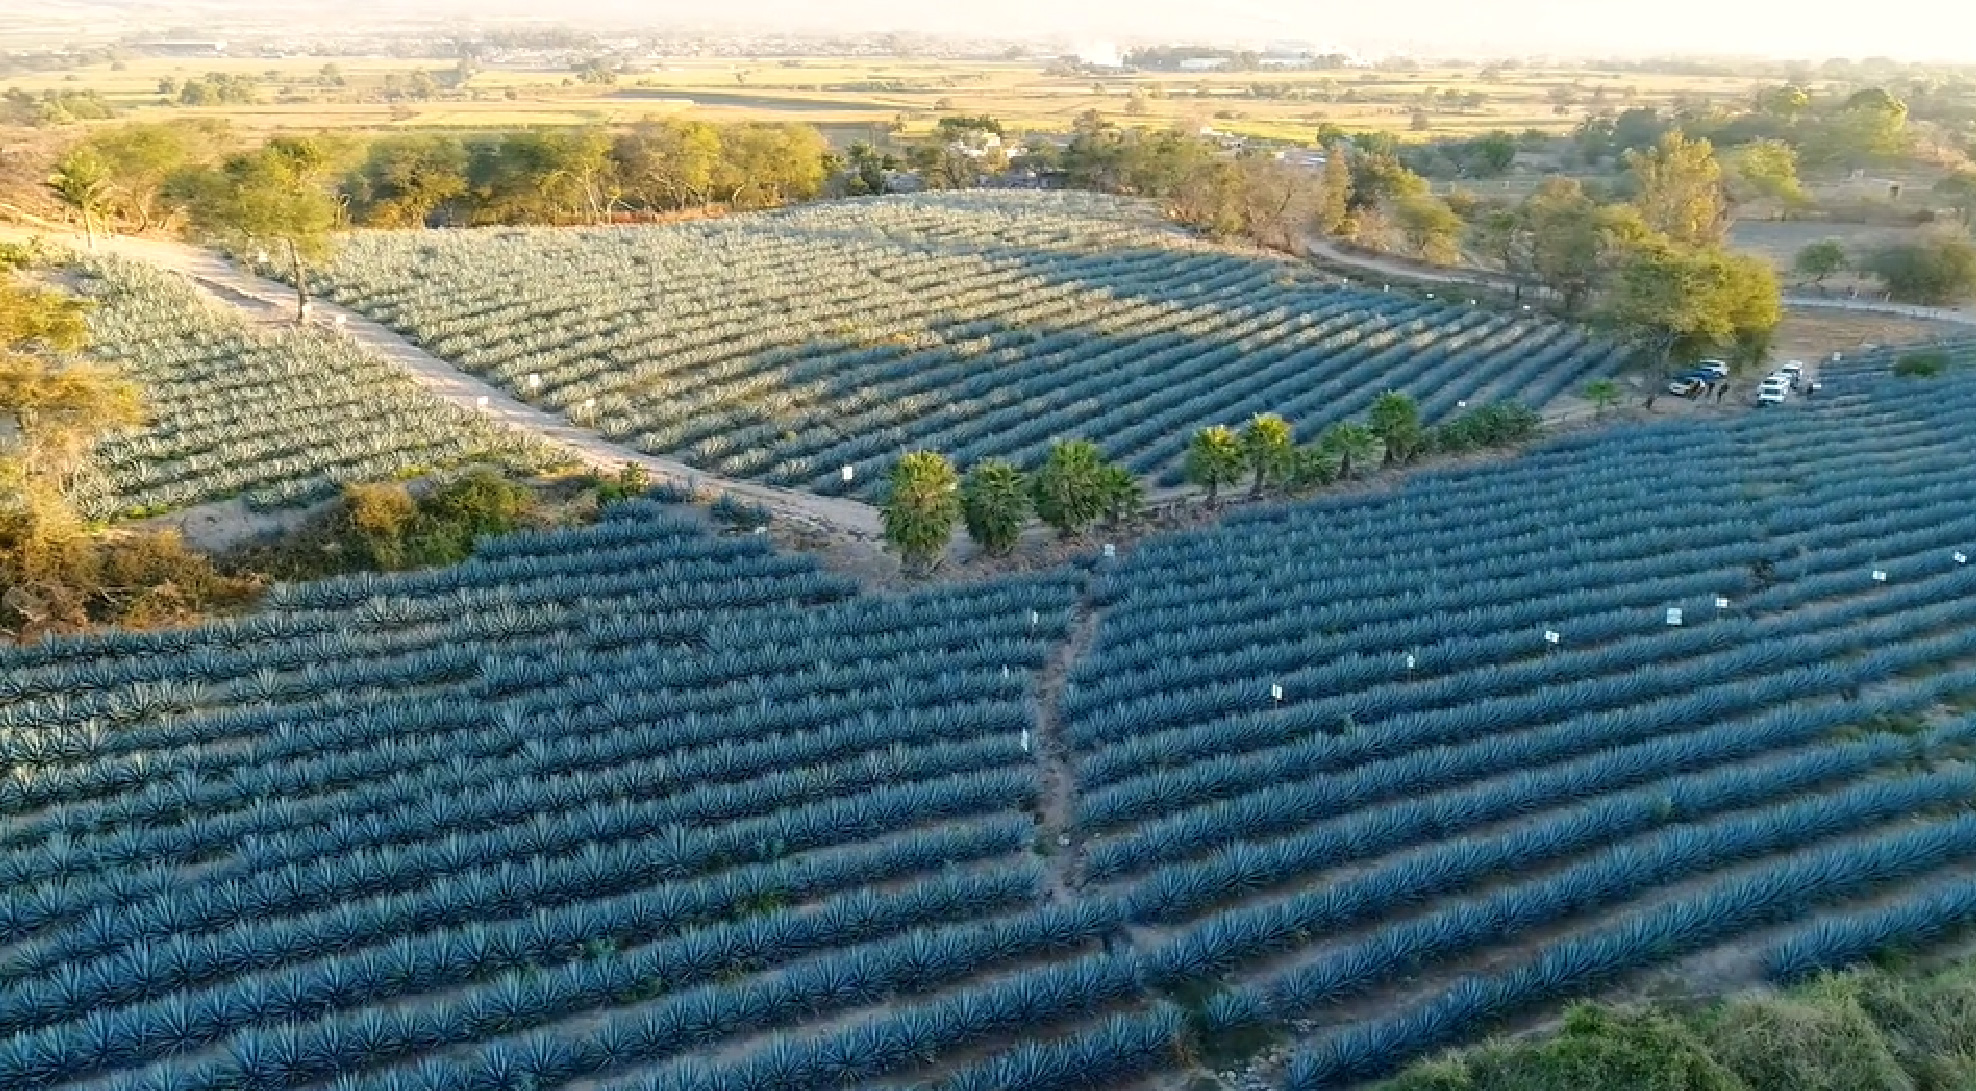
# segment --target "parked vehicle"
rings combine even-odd
[[[1699,394],[1715,379],[1711,374],[1697,371],[1683,374],[1670,381],[1668,388],[1669,393],[1685,397],[1691,397]]]
[[[1711,375],[1718,379],[1727,377],[1730,370],[1726,362],[1713,358],[1701,360],[1698,364],[1696,372]]]
[[[1757,400],[1759,405],[1781,404],[1785,401],[1791,388],[1791,378],[1780,373],[1767,377],[1758,387]]]

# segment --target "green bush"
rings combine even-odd
[[[1535,438],[1541,430],[1542,418],[1536,411],[1516,403],[1502,403],[1479,407],[1434,428],[1429,438],[1432,447],[1441,453],[1454,454],[1519,445]]]
[[[1900,377],[1927,378],[1938,376],[1948,369],[1949,361],[1946,355],[1939,352],[1928,351],[1905,354],[1896,361],[1892,368],[1893,374]]]
[[[1976,1086],[1976,969],[1959,967],[1926,978],[1873,969],[1826,976],[1783,995],[1747,996],[1692,1014],[1588,1004],[1572,1007],[1557,1033],[1530,1041],[1491,1043],[1413,1066],[1381,1087],[1381,1091],[1968,1091]]]
[[[1560,1033],[1536,1046],[1509,1044],[1486,1047],[1466,1059],[1474,1091],[1745,1091],[1741,1082],[1711,1056],[1702,1040],[1680,1020],[1651,1010],[1621,1009],[1581,1004],[1568,1011]]]
[[[616,503],[644,496],[651,488],[650,474],[641,464],[627,461],[617,474],[600,478],[597,488],[597,500],[600,506]]]
[[[480,537],[513,532],[531,516],[535,505],[534,493],[526,486],[489,471],[477,471],[442,486],[416,501],[402,483],[354,483],[343,490],[347,531],[377,569],[394,570],[457,563],[471,555],[474,543]]]
[[[1913,1082],[1896,1060],[1880,1030],[1855,999],[1832,995],[1821,999],[1769,997],[1746,1000],[1730,1005],[1707,1033],[1715,1056],[1753,1091],[1911,1091]]]

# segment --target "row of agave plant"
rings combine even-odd
[[[1963,629],[1947,638],[1933,638],[1878,651],[1840,668],[1802,668],[1697,693],[1663,698],[1648,705],[1567,716],[1548,725],[1518,731],[1523,716],[1468,721],[1467,742],[1415,748],[1347,770],[1279,784],[1190,808],[1133,827],[1128,833],[1095,842],[1087,858],[1090,875],[1108,880],[1245,841],[1287,832],[1398,795],[1456,787],[1478,778],[1506,775],[1542,763],[1558,762],[1794,701],[1843,695],[1871,682],[1883,683],[1966,656],[1976,648],[1976,629]]]
[[[1289,1091],[1337,1087],[1382,1074],[1424,1052],[1474,1034],[1497,1021],[1541,1003],[1578,994],[1623,975],[1770,924],[1802,917],[1829,903],[1851,897],[1976,856],[1976,816],[1963,816],[1788,857],[1759,869],[1718,880],[1698,892],[1657,904],[1608,926],[1578,933],[1545,945],[1516,968],[1492,975],[1467,978],[1419,1005],[1341,1031],[1292,1057],[1284,1086]]]
[[[790,642],[843,641],[848,631],[831,611],[751,609],[839,598],[842,581],[818,575],[810,559],[772,554],[758,539],[724,540],[658,528],[652,541],[639,540],[636,522],[617,518],[596,528],[596,543],[573,531],[546,536],[535,555],[513,541],[441,578],[428,573],[334,581],[282,595],[291,608],[270,617],[222,623],[169,635],[124,634],[11,648],[13,663],[0,687],[1,715],[20,728],[45,727],[85,716],[117,716],[137,683],[152,684],[140,700],[172,707],[225,703],[233,691],[255,699],[315,696],[335,688],[337,670],[361,670],[372,685],[398,670],[408,685],[470,668],[475,652],[494,656],[548,634],[576,627],[606,639],[600,646],[670,638],[705,648],[786,648]],[[984,636],[1017,632],[1015,604],[1050,611],[1052,627],[1028,626],[1032,634],[1052,631],[1072,582],[1058,575],[993,586],[980,592],[878,602],[892,622],[858,621],[859,628],[888,623],[895,644],[914,631],[935,638],[974,619]],[[544,588],[568,590],[566,579],[609,574],[617,581],[645,580],[655,597],[628,590],[578,614]],[[714,603],[653,618],[661,600],[677,605],[695,584],[714,586]],[[806,657],[850,659],[872,657],[879,649],[856,642]],[[35,735],[8,738],[16,760],[32,762]],[[759,659],[726,665],[731,673],[761,673],[771,665]],[[736,627],[741,617],[783,619],[776,628]],[[420,663],[384,663],[390,655],[431,658],[430,669],[415,672]],[[186,686],[205,687],[188,696],[173,691]]]
[[[148,514],[241,495],[255,506],[278,506],[319,499],[349,481],[373,480],[476,461],[494,461],[534,468],[555,461],[545,448],[424,391],[392,364],[338,334],[313,330],[262,331],[202,300],[183,279],[134,262],[102,255],[83,261],[84,289],[98,304],[89,315],[92,351],[138,384],[146,402],[147,424],[105,439],[95,452],[85,507],[99,516]]]
[[[419,573],[296,589],[275,623],[231,623],[169,641],[92,639],[25,650],[13,712],[47,724],[7,735],[9,823],[0,836],[4,981],[0,993],[0,1085],[178,1087],[460,1078],[475,1087],[508,1071],[518,1049],[598,1075],[642,1055],[652,1061],[1002,970],[1073,956],[1119,926],[1119,907],[1101,899],[1035,910],[1041,869],[1017,856],[1035,842],[1031,675],[1061,642],[1084,577],[1074,569],[880,598],[802,593],[816,567],[708,535],[663,507],[627,503],[595,527],[503,539],[443,579]],[[625,1005],[640,1013],[586,1039],[553,1024]],[[638,594],[561,600],[553,591],[589,581],[634,581]],[[661,614],[654,601],[689,601],[700,584],[746,592]],[[293,684],[316,673],[376,682],[325,693]],[[116,731],[87,716],[141,696]],[[465,672],[412,669],[419,655]],[[450,1044],[452,1069],[422,1057]]]
[[[1874,699],[1863,707],[1839,700],[1770,712],[1603,751],[1578,759],[1417,798],[1405,797],[1373,805],[1273,840],[1235,843],[1215,855],[1158,868],[1130,886],[1123,895],[1135,921],[1177,923],[1239,898],[1254,887],[1288,883],[1375,853],[1408,849],[1427,841],[1612,793],[1621,793],[1596,807],[1615,837],[1631,827],[1615,815],[1637,815],[1636,805],[1650,804],[1656,822],[1693,812],[1703,804],[1683,802],[1690,798],[1733,804],[1747,793],[1788,792],[1796,787],[1855,775],[1916,752],[1907,741],[1878,737],[1856,745],[1814,748],[1764,765],[1710,773],[1711,768],[1806,746],[1860,720],[1913,714],[1976,677],[1966,673]],[[1300,928],[1290,902],[1248,919]],[[1656,782],[1657,778],[1678,770],[1703,770],[1684,779]],[[1232,927],[1236,916],[1216,917],[1216,927]],[[1275,924],[1265,925],[1264,934],[1282,935]]]
[[[114,1034],[82,1035],[71,1021],[92,1010],[67,999],[34,1012],[45,1029],[9,1040],[14,1056],[39,1060],[40,1081],[22,1064],[8,1072],[9,1087],[86,1077],[100,1070],[139,1065],[166,1052],[220,1041],[232,1050],[265,1035],[264,1025],[277,1022],[304,1035],[315,1069],[271,1074],[281,1083],[331,1075],[441,1046],[493,1039],[496,1056],[527,1028],[594,1008],[664,997],[667,1007],[687,1013],[736,1007],[725,978],[770,967],[782,1016],[817,1002],[848,969],[885,977],[897,989],[900,970],[927,972],[927,988],[943,954],[963,973],[969,960],[1030,956],[1086,941],[1116,917],[1097,905],[1022,911],[1034,897],[1039,877],[1031,867],[928,877],[892,891],[853,890],[813,904],[636,943],[640,921],[600,910],[537,922],[437,931],[382,948],[369,959],[318,958],[260,972],[238,973],[203,987],[151,994],[110,973],[131,968],[129,959],[106,967],[94,983]],[[400,1031],[380,1025],[374,1007],[396,997],[422,997]],[[237,1072],[203,1078],[264,1079],[272,1075],[243,1062]],[[696,1031],[710,1039],[733,1031],[713,1021],[694,1019]],[[1010,909],[1016,916],[976,921],[982,915]]]
[[[1581,652],[1546,655],[1541,641],[1522,658],[1503,657],[1491,671],[1458,673],[1402,691],[1406,701],[1366,699],[1344,714],[1375,721],[1343,737],[1321,732],[1286,744],[1149,772],[1103,786],[1080,797],[1077,821],[1091,830],[1123,825],[1183,807],[1342,769],[1350,764],[1405,752],[1407,748],[1463,741],[1476,722],[1503,722],[1500,711],[1528,709],[1527,727],[1546,722],[1543,713],[1565,706],[1586,712],[1622,703],[1636,708],[1655,699],[1760,676],[1791,662],[1843,657],[1947,626],[1976,623],[1967,595],[1976,589],[1976,574],[1965,569],[1905,589],[1907,602],[1864,597],[1833,608],[1720,623],[1720,629],[1635,625],[1646,632]],[[1342,678],[1332,687],[1300,688],[1300,692],[1361,692],[1368,684],[1402,684],[1407,673],[1402,668]],[[1532,704],[1527,692],[1541,689],[1566,701]],[[1450,713],[1447,702],[1466,697],[1461,716]],[[1698,660],[1711,668],[1704,671],[1675,665]]]
[[[1772,979],[1782,984],[1797,984],[1819,973],[1854,965],[1886,952],[1925,946],[1976,924],[1976,881],[1960,879],[1936,883],[1882,908],[1820,920],[1780,940],[1764,952],[1765,969]]]
[[[419,915],[405,898],[353,901],[298,917],[249,916],[202,936],[188,933],[164,949],[133,947],[78,963],[68,985],[82,996],[17,983],[6,994],[14,1012],[38,1027],[0,1043],[0,1062],[10,1086],[54,1086],[102,1066],[124,1068],[198,1042],[254,1043],[296,1031],[257,1029],[271,1004],[329,1044],[362,1035],[378,1014],[364,1002],[414,994],[422,986],[461,985],[431,1015],[455,1021],[462,1041],[494,1033],[527,1013],[514,1005],[520,989],[551,1018],[559,1006],[633,1002],[659,982],[713,980],[763,959],[805,964],[835,936],[852,951],[862,939],[912,936],[914,928],[1022,904],[1034,890],[1037,874],[1021,867],[941,875],[943,865],[1006,855],[1033,835],[1025,819],[1002,815],[733,869],[702,879],[614,892],[571,888],[536,911],[489,923],[495,903],[425,906]],[[90,995],[130,1000],[53,1022]],[[782,899],[814,903],[804,909],[760,911]],[[409,1029],[426,1026],[416,1006],[405,1010]],[[114,1024],[108,1037],[94,1032],[106,1019]],[[567,967],[544,976],[544,960]],[[901,886],[899,880],[928,873],[932,876]],[[873,884],[888,884],[884,892],[859,892]],[[176,1066],[189,1076],[200,1064]],[[338,1066],[356,1067],[362,1053]]]
[[[327,292],[513,391],[649,451],[676,454],[708,470],[826,492],[869,494],[900,450],[916,447],[1033,463],[1056,435],[1088,435],[1139,474],[1175,469],[1183,439],[1195,426],[1266,410],[1290,411],[1313,430],[1359,411],[1385,388],[1412,390],[1436,418],[1473,399],[1543,401],[1621,363],[1618,348],[1552,324],[1402,295],[1340,288],[1280,261],[1193,248],[1166,232],[1111,226],[1144,215],[1133,203],[1063,202],[1052,194],[1000,197],[996,208],[1035,228],[1014,245],[991,209],[864,202],[822,214],[556,237],[540,232],[478,233],[435,241],[360,235],[326,274]]]
[[[1596,822],[1547,824],[1517,831],[1524,843],[1475,846],[1471,853],[1503,852],[1491,863],[1464,860],[1453,867],[1480,866],[1504,875],[1522,866],[1524,848],[1534,862],[1594,850],[1562,869],[1538,879],[1501,885],[1484,895],[1386,926],[1289,970],[1255,979],[1217,998],[1213,1018],[1222,1026],[1291,1018],[1364,991],[1396,973],[1450,959],[1597,909],[1621,906],[1686,878],[1728,868],[1733,863],[1793,851],[1840,835],[1966,803],[1973,782],[1967,772],[1943,772],[1875,780],[1754,811],[1688,823],[1616,846],[1598,837]],[[1375,872],[1366,876],[1374,898],[1412,882],[1433,883],[1429,877]],[[1351,921],[1356,914],[1349,891],[1324,891],[1335,915]],[[1328,915],[1319,909],[1310,916],[1321,923]],[[1409,904],[1405,893],[1388,905]]]
[[[1242,519],[1223,533],[1151,547],[1099,582],[1098,595],[1113,605],[1100,634],[1098,653],[1078,666],[1063,707],[1099,786],[1141,771],[1172,743],[1197,756],[1203,740],[1289,743],[1343,721],[1375,720],[1462,696],[1517,693],[1531,685],[1589,681],[1626,667],[1763,645],[1959,597],[1967,577],[1962,555],[1949,547],[1976,529],[1965,512],[1971,486],[1965,481],[1935,480],[1917,506],[1889,500],[1883,479],[1870,471],[1842,472],[1812,497],[1815,520],[1792,520],[1772,533],[1765,524],[1788,507],[1743,511],[1732,495],[1741,485],[1732,479],[1701,503],[1654,504],[1639,491],[1617,520],[1596,520],[1584,530],[1568,504],[1549,535],[1513,531],[1549,504],[1548,488],[1451,534],[1453,547],[1389,550],[1347,576],[1308,581],[1301,572],[1225,574],[1228,557],[1295,549],[1319,550],[1354,535],[1388,544],[1370,525],[1389,508],[1431,532],[1445,510],[1473,510],[1448,483],[1381,504],[1353,519]],[[1100,823],[1127,817],[1144,799],[1092,797]],[[1654,637],[1653,613],[1676,607],[1688,625]],[[1821,602],[1868,591],[1876,594],[1830,609]],[[1199,783],[1220,782],[1226,769],[1202,769]],[[1930,476],[1943,468],[1940,452],[1925,457]],[[1594,496],[1587,512],[1619,499]],[[1833,522],[1853,525],[1850,534],[1833,534]],[[1746,656],[1743,671],[1762,669]]]

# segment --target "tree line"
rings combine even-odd
[[[92,246],[97,231],[187,228],[202,238],[248,248],[274,248],[297,288],[299,308],[307,308],[306,265],[327,255],[332,231],[347,225],[410,228],[441,224],[595,224],[625,213],[660,213],[717,206],[748,210],[816,197],[835,163],[821,134],[809,126],[651,119],[616,134],[603,128],[512,132],[465,138],[440,134],[390,135],[364,140],[344,134],[280,135],[243,147],[223,123],[199,120],[125,124],[97,129],[62,154],[47,184],[79,217]]]
[[[1885,243],[1854,249],[1836,239],[1824,239],[1804,246],[1794,257],[1793,270],[1814,287],[1822,287],[1828,278],[1848,270],[1877,278],[1891,299],[1927,305],[1949,305],[1976,295],[1976,248],[1962,232],[1934,231],[1912,240]]]
[[[215,175],[248,170],[251,161],[306,158],[313,164],[306,181],[339,207],[339,215],[357,226],[412,227],[439,224],[597,223],[624,212],[667,212],[713,205],[754,209],[818,196],[834,164],[826,142],[812,126],[758,123],[721,124],[669,118],[649,119],[618,133],[598,126],[564,130],[526,130],[464,137],[445,134],[391,134],[368,139],[333,133],[276,137],[257,147],[241,147],[223,123],[195,120],[128,124],[98,129],[70,148],[57,164],[54,184],[61,195],[95,222],[140,231],[161,225],[170,210],[184,211]]]
[[[946,455],[928,451],[907,452],[893,465],[881,502],[882,532],[909,574],[923,575],[938,566],[958,526],[989,556],[1009,555],[1032,519],[1071,539],[1100,522],[1116,528],[1140,516],[1145,502],[1145,487],[1125,468],[1106,460],[1095,442],[1081,439],[1056,441],[1033,473],[1003,459],[987,459],[970,466],[964,476]],[[1277,413],[1258,414],[1239,429],[1218,425],[1201,428],[1191,438],[1184,461],[1186,480],[1203,490],[1209,507],[1219,504],[1223,489],[1247,480],[1251,499],[1304,496],[1327,485],[1356,477],[1373,465],[1403,466],[1434,454],[1451,455],[1522,444],[1537,435],[1542,421],[1534,410],[1515,404],[1485,405],[1434,427],[1425,425],[1411,396],[1389,391],[1374,401],[1364,421],[1336,421],[1308,443],[1296,443],[1294,427]]]

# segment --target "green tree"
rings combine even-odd
[[[1459,259],[1459,242],[1464,225],[1462,220],[1445,200],[1429,195],[1409,195],[1394,201],[1395,219],[1412,253],[1428,261],[1441,264],[1452,264]]]
[[[1143,508],[1145,495],[1143,486],[1126,468],[1106,462],[1099,470],[1098,481],[1102,507],[1107,525],[1116,527],[1137,517]]]
[[[1272,414],[1256,414],[1243,428],[1240,439],[1245,459],[1252,476],[1251,498],[1260,497],[1268,485],[1280,484],[1287,470],[1294,447],[1293,429],[1280,415]]]
[[[674,209],[704,206],[714,199],[715,178],[721,167],[724,147],[720,128],[710,123],[679,118],[647,118],[617,138],[613,154],[627,195],[651,208]]]
[[[383,137],[371,141],[365,159],[346,187],[357,218],[364,224],[377,227],[424,227],[434,211],[444,204],[467,194],[468,151],[457,138],[438,134],[409,134]]]
[[[1425,435],[1416,403],[1406,393],[1389,390],[1375,400],[1368,413],[1368,426],[1384,447],[1386,464],[1410,462],[1420,451]]]
[[[825,160],[830,148],[819,131],[812,126],[789,124],[743,123],[723,131],[724,154],[713,185],[721,200],[731,205],[744,208],[770,207],[818,195],[827,177]]]
[[[906,571],[921,575],[935,567],[948,545],[961,514],[958,479],[952,463],[942,454],[921,451],[907,453],[894,465],[880,513],[885,540],[899,553]]]
[[[1941,233],[1914,241],[1883,246],[1870,253],[1861,264],[1861,270],[1878,278],[1895,298],[1910,302],[1935,305],[1959,302],[1976,294],[1976,250],[1966,238]]]
[[[112,182],[109,202],[111,211],[142,233],[164,219],[164,196],[169,185],[185,172],[211,166],[233,139],[224,121],[200,119],[153,123],[132,122],[93,130],[81,146],[97,155],[108,170]]]
[[[1609,247],[1606,215],[1574,179],[1547,179],[1519,210],[1530,237],[1530,262],[1535,278],[1558,296],[1566,314],[1575,314],[1602,283]]]
[[[1772,138],[1758,139],[1735,150],[1731,160],[1734,179],[1739,183],[1737,188],[1744,196],[1770,199],[1779,203],[1787,213],[1810,203],[1798,177],[1798,157],[1796,149],[1786,141]]]
[[[1808,244],[1797,252],[1793,263],[1794,271],[1806,277],[1815,285],[1821,285],[1828,278],[1845,269],[1849,260],[1847,251],[1843,243],[1836,239],[1829,238]]]
[[[1710,246],[1720,244],[1726,236],[1729,221],[1727,196],[1720,166],[1708,139],[1690,140],[1677,131],[1664,134],[1652,149],[1630,151],[1624,156],[1635,190],[1634,203],[1649,227],[1686,246]]]
[[[610,135],[599,127],[557,132],[518,131],[505,134],[497,140],[477,143],[470,148],[468,176],[474,199],[474,220],[483,223],[534,223],[601,222],[620,193]]]
[[[297,297],[298,319],[306,314],[308,304],[307,263],[326,258],[332,249],[332,232],[340,220],[341,206],[328,190],[327,181],[337,169],[346,149],[325,137],[275,137],[258,150],[229,157],[217,170],[204,172],[188,181],[188,210],[196,232],[239,246],[273,244],[285,247]]]
[[[1526,285],[1536,277],[1536,239],[1525,207],[1490,208],[1477,218],[1470,230],[1470,244],[1476,253],[1510,277],[1514,284],[1514,302],[1521,303]]]
[[[1285,490],[1294,495],[1305,495],[1334,481],[1338,473],[1338,458],[1320,442],[1299,444],[1293,453],[1284,483]]]
[[[1754,364],[1768,345],[1769,337],[1782,317],[1781,298],[1773,269],[1763,260],[1713,249],[1686,250],[1664,243],[1636,246],[1625,258],[1605,316],[1637,346],[1647,363],[1649,379],[1648,406],[1652,406],[1674,360],[1691,360],[1708,350],[1725,347],[1733,350],[1732,366]]]
[[[1398,156],[1390,152],[1366,152],[1352,156],[1349,163],[1351,178],[1348,206],[1353,210],[1374,208],[1408,197],[1424,196],[1430,191],[1427,181],[1403,165]]]
[[[78,211],[82,219],[89,250],[95,250],[96,223],[111,196],[112,184],[110,168],[96,152],[85,144],[70,150],[58,161],[55,171],[49,178],[49,185],[64,202]]]
[[[1354,468],[1361,466],[1379,450],[1379,439],[1365,424],[1350,420],[1334,423],[1319,437],[1319,447],[1337,462],[1339,478],[1348,479],[1354,477]]]
[[[1038,518],[1067,538],[1080,532],[1106,513],[1107,499],[1103,456],[1095,444],[1082,440],[1053,442],[1044,463],[1031,478],[1031,495]]]
[[[1621,396],[1621,389],[1617,382],[1609,378],[1600,378],[1587,383],[1580,394],[1594,405],[1595,411],[1595,419],[1602,419],[1606,412],[1618,404]]]
[[[1012,463],[992,458],[971,467],[961,485],[962,513],[968,535],[990,555],[1006,555],[1014,549],[1031,512],[1028,477]]]
[[[1892,160],[1904,152],[1909,142],[1907,105],[1884,89],[1875,87],[1862,90],[1852,95],[1841,108],[1824,117],[1802,142],[1806,160],[1821,164],[1858,168]]]
[[[469,195],[470,150],[462,140],[445,134],[392,134],[374,138],[367,143],[361,161],[356,164],[343,182],[346,197],[354,207],[353,218],[373,226],[423,226],[435,209]]]
[[[1318,230],[1327,235],[1336,235],[1343,229],[1352,207],[1352,177],[1345,148],[1341,142],[1328,147],[1315,217]]]
[[[1247,466],[1247,457],[1242,440],[1232,429],[1218,425],[1199,429],[1190,442],[1185,463],[1185,470],[1188,480],[1206,490],[1209,505],[1216,504],[1220,487],[1238,482]]]
[[[1935,184],[1934,191],[1948,199],[1950,204],[1957,212],[1966,227],[1976,223],[1976,170],[1962,169],[1944,177]]]

